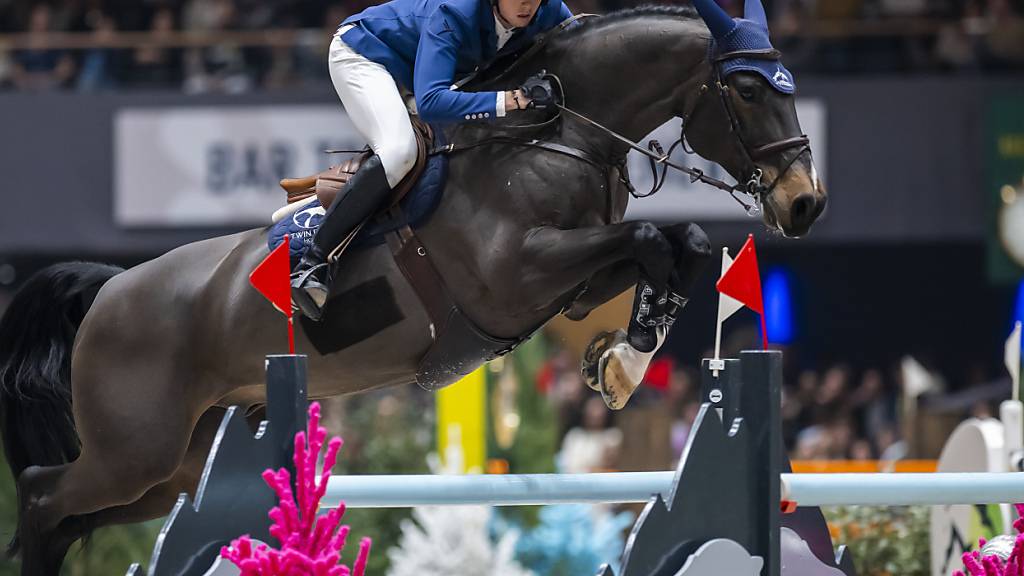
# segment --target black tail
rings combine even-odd
[[[16,294],[0,321],[0,431],[6,458],[16,480],[26,467],[36,465],[49,466],[70,462],[78,456],[80,444],[73,420],[70,376],[72,348],[77,330],[100,287],[123,269],[101,264],[76,262],[53,265],[32,276]],[[16,552],[18,541],[13,541],[9,552]]]

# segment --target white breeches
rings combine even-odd
[[[329,53],[329,70],[335,88],[348,114],[356,128],[380,159],[390,185],[393,189],[412,168],[416,161],[417,151],[415,135],[408,117],[409,112],[393,78],[384,66],[369,60],[349,47],[341,38],[341,33],[348,30],[346,26],[333,38]]]

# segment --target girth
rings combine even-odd
[[[416,376],[417,384],[426,390],[433,391],[454,383],[484,363],[504,355],[531,337],[534,331],[521,338],[505,339],[494,337],[486,333],[464,314],[451,296],[447,285],[432,261],[427,250],[410,227],[406,225],[386,236],[394,260],[418,296],[430,321],[431,345],[419,362]],[[396,218],[402,218],[399,206],[392,209]]]

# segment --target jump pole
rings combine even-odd
[[[674,471],[579,474],[491,475],[464,476],[402,475],[332,476],[322,506],[333,509],[343,499],[348,508],[395,508],[429,506],[472,505],[509,506],[578,503],[645,503],[656,493],[667,497],[673,485]],[[875,505],[882,506],[985,504],[1024,502],[1024,473],[1014,473],[844,474],[782,474],[783,496],[801,506]]]

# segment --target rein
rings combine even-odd
[[[739,120],[732,103],[728,87],[721,74],[720,63],[737,58],[777,60],[782,56],[776,49],[764,50],[739,50],[718,55],[711,59],[711,77],[701,85],[697,96],[682,117],[683,125],[679,139],[671,145],[667,153],[656,139],[649,140],[647,148],[563,104],[556,103],[557,113],[551,118],[541,123],[506,127],[515,130],[535,130],[549,126],[559,120],[564,113],[596,129],[612,139],[646,156],[650,164],[653,178],[651,190],[643,194],[638,193],[629,180],[624,169],[626,157],[617,162],[602,161],[583,149],[541,139],[524,139],[511,136],[491,136],[466,144],[450,143],[443,147],[430,150],[429,154],[450,154],[492,144],[503,144],[536,148],[574,158],[605,171],[614,167],[619,167],[619,181],[625,185],[634,198],[645,198],[657,193],[664,185],[669,167],[688,175],[691,183],[700,182],[728,193],[751,215],[757,214],[766,196],[772,192],[781,178],[804,153],[809,151],[809,138],[805,135],[787,138],[752,148],[744,140]],[[673,162],[670,158],[677,147],[682,146],[685,152],[692,154],[685,144],[687,123],[713,80],[730,122],[730,127],[746,160],[749,176],[745,183],[731,185],[724,181],[707,175],[700,169]],[[801,148],[767,187],[762,183],[763,171],[757,167],[757,160],[795,147]],[[575,22],[577,18],[594,16],[581,14],[562,23],[558,30],[562,30]],[[737,192],[750,196],[756,202],[748,205],[737,196]],[[561,81],[556,75],[550,74],[558,85],[560,93],[564,94]],[[456,85],[461,86],[475,78],[475,74]],[[662,166],[662,173],[658,174],[658,165]],[[497,77],[506,75],[507,70]]]

